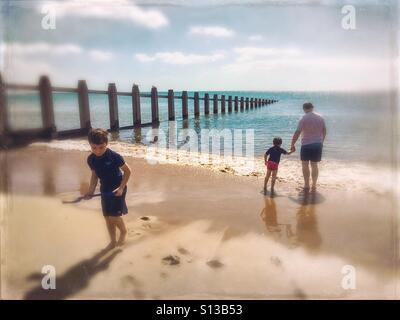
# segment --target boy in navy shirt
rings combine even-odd
[[[111,241],[107,248],[111,249],[117,246],[123,246],[127,232],[122,216],[128,213],[125,198],[127,190],[126,186],[130,176],[131,172],[130,168],[125,162],[122,156],[108,148],[108,132],[103,129],[94,129],[89,132],[88,139],[92,152],[87,158],[87,162],[92,172],[89,189],[85,196],[89,198],[93,195],[99,179],[100,179],[101,204],[107,227]],[[119,228],[120,234],[118,241],[116,239],[116,229]]]
[[[273,140],[273,146],[267,150],[264,156],[265,164],[267,167],[267,171],[266,176],[264,182],[264,196],[267,192],[267,187],[268,181],[272,173],[271,184],[271,196],[274,192],[274,187],[277,175],[278,168],[281,156],[283,154],[287,155],[292,153],[294,151],[288,152],[281,147],[282,143],[282,139],[279,137],[275,137]]]

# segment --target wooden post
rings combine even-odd
[[[222,95],[221,98],[221,113],[225,113],[225,95]]]
[[[3,83],[1,73],[0,74],[0,145],[6,144],[6,137],[7,133],[9,130],[8,118],[7,105],[6,93],[5,84]]]
[[[208,115],[209,113],[209,94],[207,93],[205,93],[204,98],[204,109],[205,115]]]
[[[168,117],[169,121],[174,121],[175,119],[175,112],[174,95],[174,91],[171,89],[169,89],[168,92]]]
[[[151,90],[151,104],[152,122],[155,126],[156,125],[159,123],[159,114],[158,97],[158,93],[157,88],[153,86]]]
[[[250,108],[253,109],[254,107],[254,98],[251,98],[250,101]]]
[[[228,113],[231,113],[232,111],[232,96],[228,96]]]
[[[110,125],[110,131],[118,131],[119,129],[118,107],[118,100],[117,91],[115,83],[109,83],[108,88],[109,109]]]
[[[91,128],[90,111],[89,104],[89,100],[88,89],[87,84],[85,80],[79,80],[78,83],[78,102],[79,106],[80,122],[80,126],[84,133],[88,133]]]
[[[195,117],[199,117],[200,113],[199,102],[199,94],[200,93],[196,92],[194,94],[194,113]]]
[[[240,100],[240,110],[243,110],[244,108],[244,97],[241,97]]]
[[[234,99],[234,110],[237,111],[238,111],[238,104],[239,100],[238,102],[238,96],[235,96]]]
[[[215,94],[213,96],[213,113],[216,114],[218,113],[218,96],[219,95]]]
[[[138,85],[134,84],[133,83],[132,90],[132,103],[133,121],[133,125],[136,127],[140,127],[141,125],[141,114],[140,97],[140,93]]]
[[[54,108],[52,92],[51,84],[49,78],[46,76],[41,76],[39,82],[39,88],[41,107],[41,111],[43,127],[44,129],[48,130],[48,134],[51,139],[55,135],[56,131],[54,112]]]
[[[188,96],[187,91],[182,91],[182,115],[183,119],[187,119],[188,117]]]
[[[247,96],[245,102],[246,110],[250,109],[249,108],[249,99]]]

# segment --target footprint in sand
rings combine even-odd
[[[181,254],[185,256],[186,256],[186,262],[190,263],[193,262],[193,257],[190,252],[186,249],[182,247],[178,247],[177,251]]]
[[[131,275],[127,275],[121,278],[122,285],[126,287],[128,285],[132,287],[133,287],[132,293],[135,298],[137,299],[141,299],[145,298],[145,294],[142,290],[142,283],[135,278],[135,277]]]
[[[275,256],[272,256],[270,259],[271,263],[278,267],[283,267],[282,264],[282,262],[279,257]]]
[[[207,265],[210,267],[215,269],[223,267],[224,265],[223,263],[216,259],[214,259],[209,261],[208,260]]]
[[[180,264],[180,257],[175,255],[169,255],[165,257],[162,260],[163,263],[169,265],[176,265]]]

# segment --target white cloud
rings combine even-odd
[[[113,54],[110,52],[98,50],[90,50],[89,52],[89,56],[94,60],[99,62],[108,61],[112,59],[113,58]]]
[[[184,54],[186,53],[175,51],[177,52],[160,52],[153,55],[149,55],[141,53],[135,55],[136,59],[142,62],[147,63],[145,62],[160,61],[169,64],[181,65],[196,64],[214,62],[222,59],[226,56],[222,52],[214,53],[210,55],[190,54]]]
[[[237,61],[242,62],[248,61],[252,61],[256,59],[264,58],[279,57],[292,57],[300,55],[301,51],[295,48],[284,48],[262,47],[238,47],[233,50],[238,54]]]
[[[89,1],[73,0],[67,0],[62,2],[52,1],[47,1],[38,6],[38,10],[42,12],[42,8],[52,8],[56,12],[56,17],[71,16],[77,16],[93,18],[120,20],[127,20],[147,28],[154,29],[160,28],[169,25],[169,20],[160,10],[154,9],[144,9],[133,2],[128,0],[93,0]]]
[[[189,34],[194,35],[198,35],[216,37],[232,37],[236,34],[233,30],[220,26],[192,26],[189,31]]]
[[[371,90],[373,89],[384,90],[394,87],[389,78],[391,67],[390,61],[386,59],[380,59],[367,57],[349,56],[326,56],[306,55],[304,54],[299,56],[288,56],[284,57],[276,56],[269,56],[252,60],[237,60],[232,63],[221,66],[219,73],[224,75],[224,78],[230,79],[242,78],[251,78],[253,82],[270,90]],[[369,76],[374,73],[374,77]]]
[[[258,34],[254,35],[252,35],[247,38],[251,41],[259,41],[263,40],[263,36]]]
[[[2,43],[1,47],[3,52],[13,55],[13,54],[22,55],[48,54],[62,55],[77,54],[81,53],[83,51],[81,47],[74,44],[62,44],[58,45],[41,42],[29,43],[15,42],[10,43]]]
[[[28,43],[18,42],[6,43],[0,42],[0,52],[2,55],[6,55],[10,57],[22,56],[26,57],[39,56],[45,60],[48,56],[67,56],[74,55],[87,54],[92,60],[97,61],[106,61],[111,60],[114,56],[112,52],[97,49],[87,50],[75,44],[52,44],[44,42],[40,42]]]

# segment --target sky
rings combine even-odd
[[[245,90],[268,91],[354,91],[390,90],[397,85],[398,37],[396,26],[398,11],[395,1],[325,1],[312,0],[286,1],[172,0],[139,1],[123,0],[96,0],[32,1],[2,0],[0,22],[0,69],[7,82],[34,84],[43,73],[49,75],[54,86],[76,86],[78,79],[86,79],[90,89],[105,89],[110,81],[116,83],[118,90],[130,90],[133,83],[138,84],[143,91],[149,90],[153,84],[160,90]],[[348,11],[342,12],[343,6],[351,4],[354,8],[355,19],[349,20]],[[346,29],[342,26],[344,21],[354,23],[353,29]],[[43,22],[54,22],[54,28],[43,28]]]

